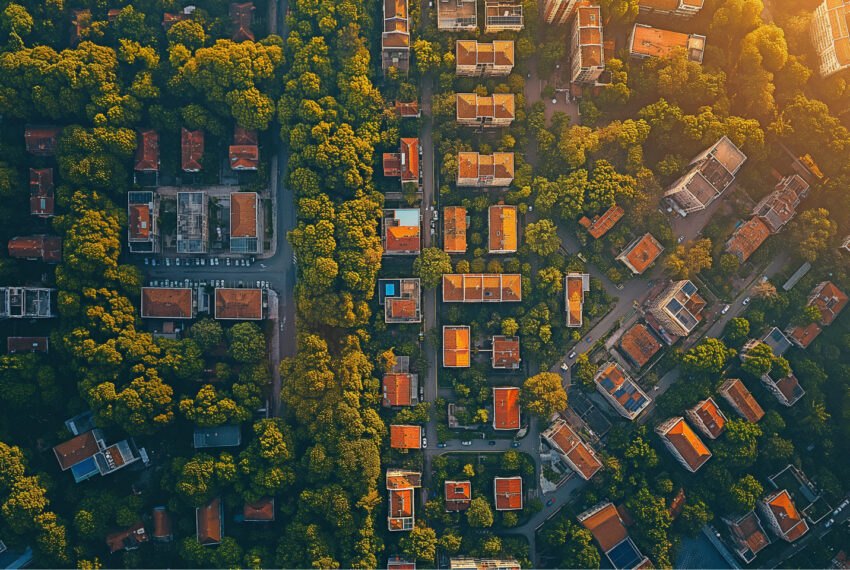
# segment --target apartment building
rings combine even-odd
[[[474,40],[456,40],[456,75],[461,76],[508,76],[515,65],[515,57],[514,40],[496,40],[490,43],[485,43]]]
[[[390,68],[395,68],[406,75],[409,69],[410,55],[410,37],[408,5],[407,0],[383,0],[382,59],[382,68],[385,74]]]
[[[660,424],[655,430],[662,439],[665,446],[683,467],[693,473],[703,466],[712,455],[703,443],[682,417],[673,417]]]
[[[523,16],[522,4],[521,0],[485,0],[485,20],[484,33],[497,33],[503,31],[521,31],[524,23]]]
[[[480,96],[474,93],[457,93],[456,98],[456,118],[458,123],[465,126],[490,127],[502,127],[509,126],[515,120],[515,106],[514,93],[505,94],[497,93],[490,96]]]
[[[578,6],[572,23],[571,46],[571,81],[575,84],[591,84],[596,82],[604,70],[603,32],[600,7],[584,2]]]
[[[457,186],[462,187],[508,187],[514,179],[514,152],[497,152],[491,155],[482,155],[476,152],[459,152],[458,157],[458,171]]]
[[[702,63],[705,47],[706,37],[698,34],[688,34],[655,28],[645,24],[635,24],[629,42],[630,53],[632,57],[641,58],[658,57],[667,56],[677,49],[685,49],[689,60]]]
[[[654,318],[665,328],[667,333],[683,337],[688,335],[702,319],[701,312],[707,304],[698,293],[695,285],[688,279],[671,283],[668,287],[654,302],[649,311]]]
[[[848,15],[850,15],[850,3],[843,0],[825,0],[813,12],[810,25],[810,32],[811,40],[818,58],[818,72],[824,78],[850,67],[850,30],[848,30]]]
[[[724,135],[718,142],[692,160],[688,172],[671,185],[664,195],[671,207],[683,215],[705,209],[727,189],[734,181],[737,173],[748,157]]]
[[[550,24],[564,24],[568,22],[572,16],[574,12],[579,0],[544,0],[543,13],[544,21]]]
[[[437,18],[438,30],[454,32],[463,31],[475,31],[477,27],[477,0],[437,0]]]
[[[581,327],[583,323],[583,312],[584,294],[590,290],[590,278],[589,274],[570,273],[565,278],[565,298],[567,327],[576,328]]]
[[[666,16],[691,17],[697,14],[703,7],[703,0],[639,0],[638,5],[641,14],[656,14]]]

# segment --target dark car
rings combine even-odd
[[[495,446],[496,444],[496,442],[494,441],[489,441],[488,444],[492,446]]]
[[[552,498],[551,498],[547,501],[546,506],[551,506],[556,501]]]
[[[518,442],[512,442],[511,446],[514,447],[519,447],[520,445],[520,443]]]
[[[438,448],[442,448],[446,447],[446,444],[444,443],[438,443],[437,446]]]

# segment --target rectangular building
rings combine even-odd
[[[493,387],[493,404],[494,408],[493,425],[493,430],[516,430],[520,428],[520,404],[519,400],[520,392],[520,388],[508,386],[509,387]]]
[[[194,296],[193,288],[143,287],[141,291],[141,317],[146,318],[185,319],[194,319],[196,306]]]
[[[670,55],[675,49],[685,49],[689,60],[702,63],[705,47],[706,37],[698,34],[687,34],[659,29],[643,24],[635,24],[629,42],[631,56],[643,59],[651,57],[661,57]]]
[[[7,351],[9,354],[24,353],[33,353],[38,352],[45,353],[49,353],[49,341],[48,337],[31,337],[11,336],[7,338]]]
[[[639,9],[641,14],[658,14],[664,16],[669,16],[690,17],[698,13],[703,8],[703,0],[639,0]]]
[[[621,353],[634,365],[639,368],[647,364],[652,357],[661,349],[661,343],[644,324],[637,323],[621,336],[618,346]]]
[[[258,170],[259,162],[258,137],[257,131],[253,130],[248,130],[238,126],[234,130],[233,144],[229,146],[229,160],[231,169],[239,171],[254,171]]]
[[[666,333],[684,337],[691,333],[696,326],[702,319],[701,312],[707,304],[698,293],[695,285],[687,280],[672,282],[663,293],[657,297],[649,311],[665,329]]]
[[[197,449],[230,447],[237,447],[241,445],[241,429],[239,425],[223,425],[211,428],[195,428],[193,434],[193,448]]]
[[[549,24],[559,25],[567,23],[574,13],[578,0],[544,0],[544,20]]]
[[[385,73],[391,68],[395,68],[406,75],[409,69],[410,55],[410,31],[408,7],[407,0],[383,0],[382,59],[382,67]]]
[[[603,32],[600,6],[583,3],[578,6],[572,25],[571,45],[572,49],[571,56],[571,81],[575,84],[591,84],[596,82],[604,70]]]
[[[514,370],[519,369],[520,359],[520,342],[519,337],[509,337],[502,335],[497,335],[492,337],[492,355],[491,364],[493,369],[507,369]]]
[[[792,342],[805,350],[822,331],[822,327],[829,326],[847,304],[849,297],[829,281],[825,281],[818,284],[811,292],[807,301],[807,306],[816,306],[820,312],[821,317],[819,322],[812,323],[805,327],[790,325],[785,331]]]
[[[505,187],[510,185],[514,177],[514,153],[508,153],[498,152],[491,155],[481,155],[476,152],[459,152],[458,157],[458,171],[457,186],[462,187]]]
[[[386,473],[386,487],[388,491],[388,530],[393,531],[408,531],[414,529],[415,511],[414,500],[415,496],[414,489],[421,488],[421,473],[397,469],[388,469]]]
[[[788,407],[792,406],[800,400],[805,395],[805,391],[800,384],[796,376],[792,373],[784,377],[778,379],[774,379],[769,372],[761,377],[762,383],[774,396],[779,402]]]
[[[467,218],[467,209],[462,207],[452,206],[443,209],[443,250],[448,253],[465,254],[467,250],[467,238],[466,234],[468,225]]]
[[[517,274],[443,274],[443,302],[518,302],[522,301],[521,275]]]
[[[199,507],[196,507],[196,540],[203,546],[208,546],[220,544],[223,536],[223,504],[219,496]]]
[[[456,40],[456,75],[461,76],[508,76],[514,67],[515,60],[514,41],[510,40],[495,40],[490,43],[485,43],[474,40]]]
[[[199,172],[202,167],[201,162],[203,158],[204,148],[204,131],[199,129],[191,131],[182,126],[181,131],[181,162],[182,170],[186,172]]]
[[[215,298],[214,317],[218,320],[262,320],[264,316],[264,309],[263,290],[255,288],[215,288]]]
[[[818,60],[818,72],[823,77],[827,77],[850,67],[850,30],[848,29],[849,3],[843,0],[824,0],[815,10],[812,16],[810,24],[810,35]]]
[[[0,319],[7,318],[25,319],[46,318],[54,317],[52,302],[53,289],[32,287],[0,287]]]
[[[490,127],[502,127],[509,126],[515,120],[515,103],[514,94],[510,93],[506,94],[496,93],[490,96],[480,96],[475,93],[457,93],[456,98],[456,119],[459,124],[467,126]]]
[[[687,418],[705,435],[711,439],[716,439],[725,429],[726,418],[713,399],[709,397],[686,411]]]
[[[671,185],[664,195],[671,207],[684,216],[690,213],[705,209],[727,189],[734,181],[737,173],[748,157],[724,135],[718,142],[692,160],[688,172]]]
[[[25,236],[15,237],[10,240],[8,244],[9,257],[21,259],[42,261],[48,263],[56,263],[62,260],[61,249],[62,238],[55,236],[38,235],[36,236]]]
[[[208,249],[208,203],[206,193],[199,191],[195,192],[177,192],[177,253],[206,253]]]
[[[654,261],[664,251],[664,247],[649,233],[635,239],[618,255],[616,259],[621,261],[635,274],[642,274]]]
[[[142,459],[147,464],[147,455],[136,447],[132,439],[119,442],[110,446],[106,446],[102,430],[95,428],[54,447],[53,450],[62,471],[71,470],[77,484],[98,474],[104,476]]]
[[[602,464],[591,447],[586,444],[567,424],[564,420],[559,419],[541,434],[546,440],[561,457],[566,464],[585,481],[589,480],[602,468]]]
[[[471,482],[467,480],[465,481],[454,481],[446,480],[444,484],[445,500],[446,512],[458,512],[466,510],[470,506],[471,500]]]
[[[740,415],[751,423],[756,423],[763,417],[764,412],[749,390],[743,384],[740,379],[728,379],[718,388],[718,392]]]
[[[586,228],[594,239],[598,239],[610,230],[624,215],[624,211],[620,206],[614,205],[607,210],[601,216],[597,215],[591,220],[585,216],[579,219],[579,224]]]
[[[795,174],[782,178],[771,193],[764,197],[755,207],[752,212],[752,216],[758,216],[765,223],[772,233],[776,233],[795,216],[797,207],[800,201],[808,195],[810,186],[801,176]]]
[[[383,153],[383,172],[386,177],[400,178],[402,184],[409,183],[413,183],[418,185],[420,172],[419,165],[419,138],[401,138],[400,153]]]
[[[243,3],[231,3],[229,13],[232,23],[232,34],[231,38],[233,42],[255,41],[255,37],[251,28],[251,24],[255,7],[252,1]]]
[[[420,227],[421,223],[421,213],[419,209],[410,208],[408,209],[389,209],[383,211],[382,222],[384,255],[418,255],[421,249]]]
[[[137,147],[135,157],[134,170],[138,172],[157,172],[159,169],[159,158],[158,133],[150,128],[146,130],[139,130],[137,133]]]
[[[495,506],[497,511],[520,510],[523,508],[523,502],[522,477],[518,476],[514,477],[494,477],[494,488]]]
[[[575,328],[583,326],[583,310],[584,294],[590,290],[589,274],[569,273],[565,278],[565,293],[566,321],[567,327]]]
[[[758,516],[753,510],[744,515],[736,518],[723,518],[729,529],[736,553],[744,562],[749,564],[755,559],[757,554],[771,543],[771,542],[764,529]]]
[[[630,537],[616,507],[611,502],[599,504],[578,515],[578,520],[594,537],[600,549],[604,554],[613,568],[617,570],[631,570],[644,567],[650,561],[642,555]]]
[[[518,244],[517,206],[495,205],[489,207],[488,224],[488,243],[489,253],[494,254],[516,253]]]
[[[688,425],[682,417],[673,417],[660,424],[655,430],[659,435],[667,448],[684,468],[693,473],[705,464],[712,455],[704,444]]]
[[[724,250],[736,256],[740,263],[744,263],[760,246],[767,238],[771,233],[770,229],[764,222],[762,218],[756,216],[736,228],[725,245]]]
[[[421,426],[411,425],[390,425],[390,447],[396,449],[421,449],[422,431]]]
[[[443,326],[443,366],[450,368],[465,368],[470,366],[471,356],[470,326],[453,326]]]
[[[437,20],[438,30],[455,32],[460,31],[475,31],[477,27],[477,0],[437,0]]]
[[[48,218],[54,216],[55,206],[55,199],[53,175],[53,168],[36,169],[30,168],[30,214],[43,218]]]
[[[418,393],[418,375],[409,373],[392,373],[390,374],[385,374],[382,381],[382,399],[384,407],[403,407],[415,405],[419,402]]]
[[[160,243],[158,231],[159,197],[157,193],[148,191],[129,191],[128,196],[128,244],[130,253],[158,253],[160,249]]]
[[[600,366],[594,381],[597,390],[612,406],[620,415],[632,421],[648,406],[651,400],[617,363],[612,362]]]
[[[24,133],[25,143],[26,149],[28,153],[36,156],[51,156],[55,154],[58,138],[62,131],[62,127],[54,126],[46,126],[26,125]]]
[[[808,532],[809,526],[797,510],[793,501],[787,490],[783,489],[769,494],[758,503],[758,507],[762,516],[776,536],[790,543],[795,541]]]
[[[258,194],[254,192],[235,192],[230,194],[230,252],[235,253],[252,254],[263,253],[263,241],[260,234],[262,210]]]
[[[521,31],[523,27],[523,13],[521,0],[485,0],[485,22],[484,33],[497,33],[503,31]]]
[[[385,314],[385,322],[397,324],[418,323],[422,321],[420,280],[416,278],[400,278],[398,279],[380,279],[378,283],[379,291],[379,304],[384,306]]]

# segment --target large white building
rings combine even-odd
[[[810,36],[818,58],[818,70],[821,76],[825,77],[850,67],[850,32],[847,20],[849,2],[841,0],[826,0],[813,12],[810,27]]]

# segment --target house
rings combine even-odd
[[[181,162],[182,170],[186,172],[199,172],[202,167],[201,162],[203,158],[204,148],[204,131],[199,129],[191,131],[182,126],[181,131]]]
[[[545,0],[543,8],[544,14],[544,19],[547,23],[556,25],[567,23],[570,19],[575,11],[578,0]]]
[[[252,1],[244,3],[231,3],[229,13],[232,23],[232,35],[231,40],[235,42],[254,41],[255,37],[251,29],[251,23],[255,7]]]
[[[397,469],[388,469],[386,473],[386,487],[388,491],[388,530],[393,531],[408,531],[414,529],[414,515],[415,511],[414,496],[414,489],[421,488],[421,473]]]
[[[147,454],[143,448],[137,448],[133,440],[123,440],[110,446],[106,446],[102,430],[94,428],[54,447],[53,450],[62,471],[70,469],[77,484],[98,474],[105,476],[136,462],[142,460],[146,465],[148,462]]]
[[[53,289],[32,287],[0,287],[0,319],[7,318],[24,318],[29,319],[54,317],[52,302]]]
[[[233,144],[229,146],[229,160],[231,169],[239,171],[258,171],[259,161],[258,138],[257,131],[253,130],[248,130],[237,126],[234,130]]]
[[[683,337],[688,335],[702,319],[701,312],[707,304],[698,293],[695,285],[688,279],[671,283],[663,293],[656,298],[649,310],[650,314],[665,328],[664,332]]]
[[[25,144],[27,152],[33,155],[40,156],[51,156],[55,153],[58,136],[62,133],[62,128],[57,126],[41,126],[27,125],[24,132]]]
[[[568,425],[563,419],[559,419],[541,434],[567,465],[585,481],[589,480],[602,468],[602,464],[591,447],[584,442]]]
[[[456,40],[456,76],[508,76],[514,67],[515,59],[514,40],[495,40],[489,43],[480,42],[476,40]]]
[[[576,15],[572,23],[571,47],[572,45],[571,78],[572,84],[592,84],[596,82],[604,70],[603,32],[601,18],[601,8],[597,5],[592,5],[588,2],[581,2],[576,10]]]
[[[492,368],[497,369],[507,369],[514,370],[519,369],[520,357],[520,342],[518,336],[510,337],[500,335],[492,337]]]
[[[466,367],[470,366],[470,326],[443,326],[443,366],[451,368]]]
[[[422,321],[420,280],[416,278],[399,278],[397,279],[379,279],[378,283],[379,291],[379,304],[384,306],[386,323],[402,324],[409,323],[418,323]]]
[[[706,37],[698,34],[688,34],[655,28],[645,24],[635,24],[629,42],[631,56],[643,59],[651,57],[662,57],[670,55],[677,49],[685,49],[689,60],[702,63],[705,46]]]
[[[518,302],[522,301],[521,275],[517,274],[443,274],[442,290],[444,302]]]
[[[522,477],[517,476],[513,477],[494,477],[494,487],[495,507],[497,511],[520,510],[523,508],[522,481]]]
[[[128,213],[128,244],[130,253],[158,253],[160,249],[158,230],[159,207],[160,203],[158,193],[147,191],[131,191],[127,193],[128,199],[127,209]]]
[[[164,506],[158,506],[152,509],[151,517],[153,521],[154,529],[152,535],[153,541],[160,542],[169,542],[173,540],[172,522],[169,514]]]
[[[686,411],[686,414],[691,423],[705,435],[711,439],[716,439],[725,429],[726,418],[713,399],[709,397]]]
[[[843,0],[824,0],[813,12],[810,24],[810,37],[817,55],[818,71],[822,77],[827,77],[850,67],[850,33],[848,29],[847,22],[850,12],[849,3]]]
[[[459,152],[458,157],[458,171],[457,186],[462,187],[508,187],[514,179],[514,153],[497,152],[491,155],[481,155],[476,152]]]
[[[172,13],[165,12],[163,16],[162,26],[166,32],[177,22],[186,20],[188,18],[188,14],[184,12]]]
[[[230,194],[230,249],[231,253],[252,254],[263,253],[263,241],[261,237],[262,211],[258,194],[254,192],[235,192]]]
[[[686,173],[671,185],[664,195],[671,207],[683,216],[693,212],[703,210],[724,193],[734,181],[738,171],[746,160],[746,155],[724,135],[718,142],[692,160]]]
[[[622,354],[635,366],[639,368],[647,364],[652,357],[661,349],[661,344],[659,341],[644,324],[638,323],[633,326],[625,333],[621,336],[617,346]]]
[[[521,0],[485,0],[485,20],[484,33],[497,33],[503,31],[521,31],[523,27],[523,13]]]
[[[134,170],[138,172],[158,172],[160,163],[159,158],[158,133],[154,130],[149,129],[137,131],[137,147],[135,155]]]
[[[688,425],[682,417],[672,417],[660,424],[655,430],[659,435],[667,448],[684,468],[693,473],[705,464],[712,455],[696,434]]]
[[[406,102],[394,101],[393,110],[402,118],[417,118],[421,117],[421,113],[418,107],[418,101]]]
[[[410,31],[409,16],[407,0],[383,0],[383,27],[381,44],[382,48],[382,68],[385,73],[391,68],[395,68],[406,75],[409,69],[410,57]]]
[[[586,228],[590,234],[594,239],[598,239],[610,230],[624,215],[624,210],[619,206],[613,205],[600,216],[596,215],[592,220],[584,216],[578,220],[580,225]]]
[[[206,193],[201,191],[194,192],[177,192],[177,253],[206,253],[208,248],[208,203]]]
[[[797,402],[805,395],[805,391],[800,384],[793,372],[779,379],[775,379],[771,376],[770,371],[761,377],[762,382],[765,386],[774,396],[779,402],[788,407],[792,406]]]
[[[196,537],[199,543],[203,546],[208,546],[220,544],[223,536],[223,504],[220,497],[216,497],[202,506],[196,508]]]
[[[443,239],[444,243],[443,248],[446,253],[466,253],[467,249],[467,240],[466,233],[468,225],[466,208],[454,206],[443,208]]]
[[[649,560],[641,554],[637,547],[629,536],[624,523],[617,509],[611,502],[599,504],[579,514],[577,518],[584,527],[591,532],[600,548],[613,568],[620,570],[630,570],[643,567]]]
[[[611,362],[600,366],[594,381],[597,391],[605,398],[620,415],[631,421],[641,414],[644,409],[648,406],[651,400],[617,363]]]
[[[53,168],[36,169],[30,168],[30,213],[43,218],[47,218],[54,215],[55,201],[53,175]]]
[[[790,496],[795,506],[803,516],[812,524],[818,524],[833,513],[820,492],[801,469],[792,464],[788,465],[777,473],[768,477],[769,482],[774,489],[779,490],[785,489]]]
[[[121,9],[116,8],[108,10],[107,15],[107,20],[111,23],[116,21],[121,12]]]
[[[106,542],[110,549],[110,553],[114,553],[121,550],[128,551],[137,549],[142,544],[149,541],[150,537],[146,532],[143,522],[140,520],[133,525],[121,531],[110,533],[106,538]]]
[[[494,254],[500,254],[513,253],[517,252],[518,242],[517,206],[501,205],[489,206],[488,215],[488,245],[489,253]]]
[[[520,570],[520,565],[515,559],[503,559],[475,558],[463,556],[461,557],[451,557],[449,563],[449,570]]]
[[[622,261],[633,273],[638,275],[643,273],[665,249],[649,232],[643,236],[639,237],[634,240],[618,255],[616,259]]]
[[[452,481],[446,480],[444,484],[446,512],[457,512],[466,510],[470,506],[471,498],[471,482],[467,480],[465,481]]]
[[[11,336],[7,338],[7,351],[9,354],[26,353],[31,353],[40,352],[45,354],[49,352],[49,341],[48,337],[29,337]]]
[[[759,511],[767,525],[776,536],[790,543],[802,537],[809,529],[807,522],[803,519],[797,510],[789,492],[784,489],[770,493],[757,503]]]
[[[397,556],[388,558],[387,566],[387,570],[416,570],[416,566],[415,562],[410,562],[403,559]]]
[[[214,312],[214,318],[218,320],[262,320],[264,316],[263,290],[254,288],[249,289],[241,288],[216,288],[214,296],[215,301]]]
[[[515,120],[515,105],[514,94],[510,93],[506,94],[496,93],[490,96],[480,96],[475,93],[457,93],[456,98],[456,119],[459,124],[468,126],[491,127],[502,127],[509,126]]]
[[[70,45],[73,47],[77,47],[82,38],[83,34],[92,24],[92,17],[90,9],[84,9],[80,10],[72,10],[72,16],[70,24]]]
[[[770,229],[761,217],[756,216],[737,227],[729,239],[726,243],[724,250],[736,256],[740,263],[744,263],[767,238],[771,233]]]
[[[398,407],[415,405],[419,402],[418,395],[418,375],[409,373],[390,373],[383,376],[382,383],[383,407]]]
[[[229,447],[238,447],[241,443],[241,429],[239,425],[223,425],[211,428],[195,428],[193,434],[193,449]]]
[[[565,276],[565,291],[566,323],[567,327],[575,328],[583,326],[583,310],[584,294],[590,290],[589,274],[581,274],[572,272]]]
[[[755,511],[751,511],[739,517],[722,518],[730,531],[735,553],[746,563],[751,563],[755,558],[757,554],[771,543],[770,539],[764,529],[758,516]]]
[[[383,210],[382,222],[384,255],[418,255],[421,249],[420,229],[421,221],[421,212],[417,207],[407,209],[389,209]]]
[[[422,433],[422,428],[419,426],[405,425],[390,425],[390,447],[396,449],[421,449]]]
[[[438,30],[455,32],[462,31],[475,31],[477,28],[477,0],[437,0],[437,20]]]
[[[191,319],[195,318],[196,306],[193,289],[185,287],[143,287],[141,291],[141,317],[146,318]]]
[[[275,519],[275,501],[274,497],[265,497],[253,502],[244,504],[243,509],[243,521],[248,522],[273,522]]]
[[[776,327],[772,327],[764,337],[761,342],[770,346],[775,356],[782,356],[791,346],[791,341]]]
[[[771,193],[764,197],[753,209],[752,215],[761,218],[770,230],[771,233],[776,233],[795,216],[798,203],[807,196],[810,188],[808,183],[798,174],[794,174],[782,178]]]
[[[801,348],[806,349],[822,330],[822,327],[829,326],[848,303],[848,297],[830,281],[820,282],[810,293],[807,302],[807,306],[815,306],[819,309],[821,317],[818,323],[812,323],[805,327],[795,326],[790,326],[785,331],[792,342]]]
[[[383,166],[384,176],[389,177],[399,177],[402,184],[409,183],[419,184],[419,138],[401,138],[400,153],[383,153]]]
[[[519,401],[520,389],[516,387],[506,386],[493,387],[493,405],[494,409],[493,420],[493,430],[515,430],[520,428],[520,405]]]
[[[703,0],[638,0],[640,14],[656,14],[664,16],[671,16],[690,17],[698,13],[703,6]]]
[[[764,411],[749,391],[739,379],[728,379],[718,388],[718,392],[740,415],[751,423],[756,423],[764,416]]]
[[[88,410],[64,421],[64,425],[69,432],[75,436],[83,434],[95,428],[94,421],[94,414],[92,410]]]
[[[56,263],[62,260],[61,249],[62,238],[55,236],[38,235],[36,236],[13,237],[8,243],[8,248],[9,256],[13,258],[42,261],[49,263]]]

